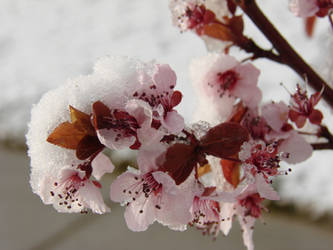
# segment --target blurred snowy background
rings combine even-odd
[[[185,95],[179,110],[189,123],[196,108],[196,100],[188,75],[188,66],[192,58],[207,54],[204,43],[192,33],[180,34],[178,29],[172,26],[167,0],[114,0],[110,1],[104,0],[0,0],[0,140],[23,145],[25,141],[24,137],[29,119],[31,106],[38,101],[43,93],[76,76],[91,73],[94,62],[105,55],[125,55],[137,57],[143,60],[156,60],[163,63],[168,63],[176,71],[178,78],[177,86]],[[333,212],[333,153],[328,152],[315,152],[313,157],[306,162],[295,167],[292,175],[279,177],[282,200],[310,209],[314,215]],[[328,77],[327,61],[332,54],[330,44],[332,35],[327,19],[319,21],[313,39],[306,39],[302,20],[293,16],[287,9],[287,0],[258,0],[264,11],[274,23],[307,61],[315,65],[319,72]],[[261,69],[260,84],[264,92],[264,101],[281,99],[288,100],[288,93],[278,83],[283,82],[291,91],[299,77],[286,67],[263,60],[259,60],[254,63]],[[246,32],[266,48],[270,48],[269,44],[249,21],[246,26]],[[326,110],[325,122],[333,132],[332,113]],[[235,48],[233,52],[244,58]]]

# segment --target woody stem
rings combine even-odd
[[[314,88],[316,91],[320,91],[324,86],[323,98],[333,109],[333,91],[321,77],[304,61],[300,55],[296,52],[267,18],[259,8],[255,0],[233,0],[237,5],[241,7],[244,12],[254,23],[257,27],[266,37],[272,44],[279,55],[279,60],[281,60],[281,63],[287,65],[291,68],[300,76],[304,79],[308,81],[310,86]]]

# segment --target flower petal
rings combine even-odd
[[[250,216],[242,217],[244,216],[239,216],[238,218],[243,232],[242,236],[243,238],[244,244],[247,248],[247,250],[254,250],[254,246],[252,237],[253,233],[253,228],[256,219]]]
[[[220,224],[220,229],[223,233],[224,235],[228,235],[229,232],[232,226],[233,219],[232,221],[232,219],[235,212],[234,207],[235,204],[233,203],[220,203],[221,213],[220,211],[220,216],[222,219],[221,223]]]
[[[179,115],[177,111],[170,111],[172,112],[168,112],[165,118],[161,120],[162,125],[171,133],[176,134],[182,131],[184,127],[184,118],[180,115]]]
[[[257,174],[255,178],[255,182],[257,187],[258,192],[260,195],[260,197],[265,198],[271,200],[279,200],[280,198],[278,194],[269,183],[268,184],[262,174]]]
[[[125,202],[131,199],[132,197],[128,192],[128,188],[138,182],[136,179],[140,175],[135,174],[131,172],[128,171],[124,173],[117,177],[118,178],[112,182],[110,189],[110,199],[115,202]]]
[[[155,212],[156,208],[154,206],[153,201],[150,197],[146,199],[144,195],[142,195],[138,197],[138,199],[134,202],[130,203],[126,208],[125,214],[124,214],[127,225],[130,230],[135,231],[144,231],[148,229],[149,225],[151,225],[155,220]]]
[[[102,176],[106,173],[112,173],[114,169],[115,168],[110,159],[110,158],[101,152],[96,156],[92,162],[92,166],[93,170],[92,175],[98,180],[100,180]]]
[[[82,205],[85,207],[89,208],[95,213],[102,214],[108,212],[110,212],[110,210],[106,205],[104,202],[99,188],[97,188],[94,184],[87,180],[84,184],[78,191],[82,201]]]
[[[286,162],[294,164],[297,163],[304,161],[309,158],[312,154],[312,149],[311,145],[307,142],[305,140],[302,136],[295,132],[289,137],[283,141],[279,147],[279,152],[288,153],[288,157],[284,157],[283,160],[287,161]]]

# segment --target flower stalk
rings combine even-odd
[[[260,9],[257,4],[255,0],[234,0],[234,1],[254,23],[258,28],[272,44],[278,53],[282,63],[289,66],[291,68],[300,76],[305,80],[307,80],[310,86],[314,88],[316,91],[320,91],[324,86],[323,99],[333,108],[333,91],[321,77],[314,71],[290,45],[268,19]],[[267,59],[271,59],[270,57],[266,57]],[[280,62],[275,60],[273,61]],[[255,53],[255,49],[253,52]]]

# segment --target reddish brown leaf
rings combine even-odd
[[[302,128],[305,124],[306,123],[306,119],[307,117],[303,115],[298,112],[294,111],[295,110],[290,109],[288,115],[290,119],[290,120],[294,122],[298,128]]]
[[[203,34],[216,39],[223,41],[233,41],[234,39],[232,32],[229,28],[223,25],[216,23],[212,23],[204,26],[203,30]]]
[[[321,111],[315,109],[310,113],[309,118],[310,122],[313,124],[320,125],[323,118],[323,116],[321,112]]]
[[[98,101],[93,104],[93,120],[95,129],[102,129],[107,127],[108,125],[105,124],[103,117],[107,117],[111,115],[111,110],[104,104],[100,101]]]
[[[234,16],[230,18],[228,22],[228,26],[231,30],[234,36],[242,36],[243,34],[244,26],[243,17],[241,16]]]
[[[233,113],[230,119],[228,120],[231,122],[235,122],[240,123],[240,122],[243,118],[248,109],[246,106],[245,108],[242,102],[238,103],[237,105],[234,109]]]
[[[171,99],[171,107],[175,107],[176,106],[181,102],[182,98],[182,93],[179,91],[174,91],[172,96]]]
[[[78,129],[72,124],[68,122],[63,122],[65,123],[62,123],[56,128],[53,131],[48,137],[47,140],[48,142],[64,148],[71,149],[76,149],[78,145],[81,140],[85,135],[84,131],[82,131]]]
[[[200,195],[205,196],[210,196],[216,189],[216,187],[207,187],[203,190],[205,191]]]
[[[221,158],[227,157],[238,153],[242,144],[249,139],[249,135],[247,130],[244,127],[237,123],[231,122],[227,122],[218,125],[210,129],[204,137],[200,141],[200,147],[204,153],[215,156]]]
[[[322,87],[321,91],[316,92],[310,96],[310,103],[313,107],[314,106],[319,102],[321,98],[325,87]]]
[[[87,135],[83,137],[78,144],[76,150],[76,157],[81,160],[85,160],[86,159],[92,155],[100,151],[104,148],[104,145],[101,144],[97,136],[93,136]]]
[[[74,126],[78,129],[84,131],[89,134],[91,135],[95,135],[95,131],[93,126],[92,125],[90,117],[91,116],[78,110],[71,106],[69,106],[70,110],[71,121]]]
[[[308,37],[312,37],[313,34],[316,21],[316,16],[310,16],[312,17],[307,17],[305,20],[305,30]]]
[[[220,163],[222,168],[223,174],[226,180],[235,188],[237,187],[240,181],[240,163],[233,161],[222,159]]]
[[[185,181],[190,174],[197,163],[196,154],[195,150],[196,146],[178,143],[169,147],[165,155],[165,160],[162,166],[161,165],[161,170],[167,172],[175,181],[177,185],[178,185]]]

